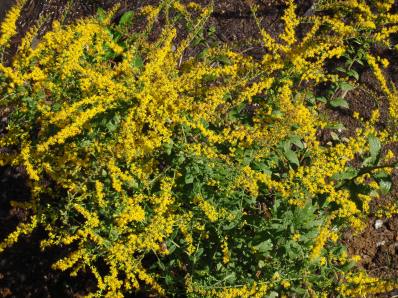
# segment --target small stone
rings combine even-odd
[[[385,244],[385,241],[384,240],[376,243],[376,247],[379,247]]]
[[[376,220],[375,222],[375,226],[374,224],[375,229],[378,229],[382,227],[384,223],[383,220]]]

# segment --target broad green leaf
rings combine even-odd
[[[291,136],[290,138],[290,142],[298,147],[298,148],[303,149],[304,149],[304,145],[300,138],[301,137],[295,136]]]
[[[267,240],[262,242],[254,246],[255,250],[261,253],[267,253],[272,249],[273,245],[271,240],[269,239]]]
[[[339,88],[340,87],[342,91],[350,91],[356,88],[354,87],[356,86],[354,86],[347,82],[342,82],[339,84]]]
[[[338,98],[331,100],[330,103],[331,106],[337,108],[337,107],[342,108],[344,108],[349,109],[349,105],[347,101],[345,99],[338,97]]]
[[[390,191],[392,184],[392,182],[387,180],[381,180],[379,183],[380,189],[382,193],[382,194],[386,194]]]
[[[332,179],[340,181],[345,180],[349,180],[355,178],[358,174],[358,170],[353,168],[349,168],[345,171],[340,173],[338,173],[332,176]]]
[[[374,161],[378,160],[380,154],[381,148],[381,144],[378,138],[372,135],[368,138],[369,145],[369,149],[371,157]]]
[[[296,153],[290,149],[289,150],[285,150],[284,155],[285,153],[286,158],[288,159],[290,163],[295,165],[298,166],[300,165],[300,163]]]

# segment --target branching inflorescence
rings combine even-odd
[[[211,13],[211,8],[168,0],[155,7],[147,6],[135,14],[127,12],[116,25],[110,22],[116,9],[66,26],[56,21],[35,48],[29,47],[34,32],[26,35],[10,66],[0,64],[1,106],[9,108],[7,132],[0,139],[0,146],[11,149],[0,153],[0,164],[24,165],[31,187],[33,200],[26,206],[32,210],[32,222],[22,224],[0,244],[1,251],[38,226],[44,227],[49,236],[41,242],[42,249],[52,246],[73,247],[73,253],[53,264],[55,269],[70,270],[72,275],[82,270],[90,270],[98,280],[96,296],[119,297],[125,293],[138,290],[165,295],[185,295],[209,297],[262,297],[274,293],[320,296],[339,293],[348,297],[392,290],[397,283],[368,276],[354,265],[357,258],[348,255],[339,238],[343,230],[350,228],[360,231],[366,222],[370,202],[389,189],[388,182],[396,161],[393,153],[382,154],[382,145],[397,141],[393,131],[397,116],[397,92],[384,77],[382,69],[388,63],[368,50],[364,57],[390,103],[390,124],[385,130],[376,130],[379,110],[349,138],[326,145],[319,140],[318,133],[331,124],[321,115],[322,101],[311,102],[311,94],[335,84],[348,91],[355,81],[343,74],[327,69],[326,64],[343,59],[354,40],[361,38],[367,43],[392,47],[390,36],[398,30],[398,15],[390,13],[392,1],[374,1],[370,4],[360,1],[320,1],[313,16],[297,17],[295,1],[287,1],[283,18],[284,30],[277,38],[270,35],[256,15],[256,7],[252,7],[253,15],[258,24],[265,53],[260,60],[243,54],[226,45],[206,47],[199,56],[182,59],[183,53]],[[0,45],[4,49],[15,32],[15,22],[24,2],[19,2],[3,23]],[[188,18],[194,30],[178,43],[175,21]],[[155,20],[162,16],[169,20],[157,38],[149,37]],[[142,32],[128,32],[136,18],[146,18],[147,24]],[[302,38],[296,37],[299,25],[311,25]],[[359,161],[359,166],[353,166],[352,160]]]

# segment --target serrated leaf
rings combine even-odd
[[[339,97],[339,98],[334,99],[330,101],[330,105],[333,107],[337,108],[337,107],[349,109],[349,105],[347,101],[344,99]]]

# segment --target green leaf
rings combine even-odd
[[[344,82],[340,82],[339,87],[340,87],[342,91],[351,91],[351,90],[355,89],[355,86],[351,85],[350,83],[346,82],[342,81]]]
[[[316,100],[314,94],[312,92],[308,92],[304,95],[306,95],[306,100],[311,104],[315,104],[316,102]],[[301,95],[301,93],[299,93],[295,96],[298,97],[296,96]]]
[[[381,150],[381,144],[378,138],[372,135],[368,137],[369,147],[371,158],[375,161],[377,161],[379,158]]]
[[[236,227],[239,223],[240,222],[235,222],[233,221],[228,224],[223,226],[223,230],[230,230]]]
[[[254,246],[254,249],[259,252],[262,253],[266,254],[267,253],[272,249],[273,245],[271,240],[269,239],[267,240],[262,242]]]
[[[380,171],[374,174],[374,178],[380,179],[385,178],[390,178],[391,176],[386,172],[382,170],[383,171]]]
[[[119,24],[120,25],[126,25],[131,24],[134,14],[133,11],[128,11],[124,13],[120,19]]]
[[[345,180],[349,180],[355,178],[358,174],[359,171],[356,169],[352,168],[348,168],[346,171],[339,173],[336,174],[332,176],[332,179],[340,181]]]
[[[337,141],[341,140],[340,139],[338,135],[334,132],[332,132],[334,131],[330,132],[330,134],[332,138],[332,140]]]
[[[300,287],[295,287],[291,288],[292,291],[302,296],[307,293],[307,290],[304,289]]]
[[[136,55],[133,60],[132,63],[133,66],[138,68],[142,68],[144,65],[143,59],[138,55]]]
[[[232,63],[232,62],[228,57],[224,55],[221,55],[216,57],[216,61],[217,61],[223,64],[224,65],[231,65]]]
[[[274,298],[279,297],[279,294],[277,292],[273,291],[272,291],[265,297],[268,298]]]
[[[392,186],[392,182],[387,180],[381,180],[379,183],[380,189],[383,195],[387,194],[389,192]]]
[[[190,173],[186,173],[188,174],[185,176],[185,184],[192,184],[194,180],[194,176]]]
[[[303,149],[304,149],[304,145],[301,140],[299,136],[291,136],[290,138],[290,142],[298,147],[298,148]]]
[[[169,155],[173,152],[172,151],[174,143],[172,140],[170,142],[165,144],[164,146],[165,152],[168,156]]]
[[[52,107],[52,111],[55,112],[57,112],[61,110],[62,105],[59,103],[54,103]]]
[[[101,22],[105,20],[106,16],[106,11],[102,8],[98,8],[97,12],[97,16],[98,20],[102,21]]]
[[[348,75],[356,79],[357,80],[359,79],[359,75],[358,72],[355,71],[355,70],[351,70],[347,72],[347,76]]]
[[[295,165],[298,166],[300,165],[299,160],[296,153],[290,149],[287,150],[286,149],[284,153],[287,159],[288,159],[290,163]]]
[[[331,106],[337,108],[337,107],[349,109],[349,105],[347,101],[345,99],[338,97],[338,98],[331,100],[330,103]]]
[[[331,129],[340,130],[344,130],[346,129],[344,125],[341,123],[336,123],[332,124],[328,124],[326,127],[326,128]]]

